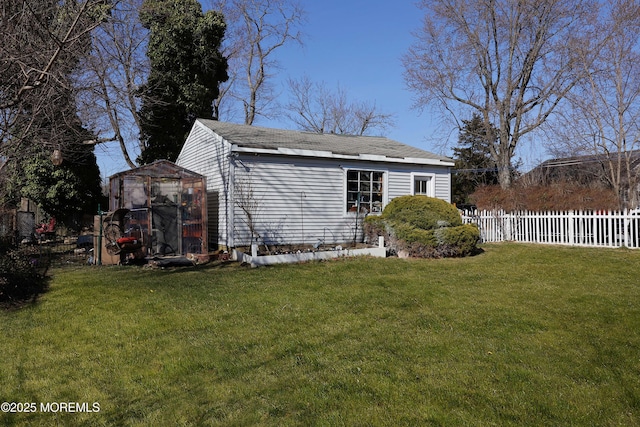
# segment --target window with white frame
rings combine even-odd
[[[433,190],[433,176],[414,176],[413,185],[413,195],[424,195],[434,197]]]
[[[347,170],[347,185],[346,212],[358,212],[358,206],[361,213],[381,213],[383,208],[384,184],[384,172],[378,171],[356,170]]]

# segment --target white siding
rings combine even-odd
[[[329,166],[326,162],[302,159],[277,158],[266,156],[249,156],[236,159],[235,178],[235,220],[236,246],[248,245],[249,232],[247,224],[247,216],[242,209],[239,192],[251,191],[256,205],[254,223],[258,233],[267,244],[315,244],[319,239],[328,244],[345,242],[353,239],[355,216],[345,213],[343,180],[344,172],[338,165]]]
[[[209,223],[218,223],[218,242],[221,247],[230,247],[227,218],[228,218],[227,210],[229,205],[230,183],[229,163],[230,146],[217,135],[200,123],[196,121],[178,157],[176,164],[206,177],[207,193],[217,192],[219,203],[217,219],[209,217]]]
[[[411,194],[413,174],[424,174],[434,177],[435,196],[450,202],[450,172],[448,167],[386,163],[385,162],[311,158],[264,154],[232,153],[230,144],[197,120],[177,160],[178,165],[206,176],[208,192],[216,192],[219,202],[218,219],[218,244],[222,247],[246,246],[250,244],[251,234],[247,225],[247,216],[242,210],[241,192],[252,191],[256,230],[264,242],[271,245],[288,244],[312,244],[321,241],[329,245],[352,241],[355,233],[361,239],[363,217],[346,212],[346,171],[350,169],[384,171],[384,205],[395,197]],[[209,222],[214,224],[217,218],[212,218],[210,213]]]
[[[419,165],[403,165],[395,166],[390,166],[389,179],[389,200],[399,196],[408,195],[412,194],[412,180],[414,175],[434,176],[435,182],[434,184],[435,192],[432,196],[451,202],[450,177],[450,172],[448,168],[444,167],[439,167]]]
[[[254,225],[262,240],[269,244],[313,244],[320,240],[328,244],[342,243],[352,241],[357,228],[357,239],[361,238],[363,218],[346,212],[346,169],[385,171],[384,200],[385,204],[395,197],[411,194],[413,172],[432,175],[435,179],[436,196],[449,201],[448,168],[412,166],[395,166],[391,169],[389,164],[377,162],[352,162],[341,164],[329,160],[276,157],[264,155],[260,156],[242,156],[235,161],[235,194],[251,192],[255,203],[251,210],[255,216]],[[250,234],[246,215],[243,211],[241,197],[237,197],[234,206],[234,232],[236,236],[235,244],[239,246],[248,245]]]

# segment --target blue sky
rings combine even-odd
[[[325,82],[328,88],[337,89],[339,85],[353,101],[375,102],[381,112],[395,115],[395,127],[389,130],[385,136],[407,144],[433,151],[439,150],[426,140],[432,133],[429,116],[412,109],[413,95],[405,88],[401,58],[414,40],[410,33],[421,26],[422,11],[411,1],[396,2],[392,5],[388,0],[342,0],[327,0],[322,2],[311,1],[306,3],[307,21],[304,29],[306,36],[304,46],[292,45],[279,51],[278,57],[284,77],[300,78],[306,74],[313,82]],[[282,127],[290,126],[287,122],[261,120],[258,124],[267,126]]]
[[[280,69],[273,85],[282,93],[282,102],[286,102],[286,82],[288,78],[300,78],[306,75],[314,82],[323,82],[331,89],[340,87],[346,91],[350,100],[375,102],[380,112],[395,115],[395,126],[387,131],[385,136],[410,145],[440,154],[451,155],[450,149],[445,147],[446,140],[455,145],[457,137],[457,131],[439,123],[437,114],[430,114],[428,110],[421,112],[412,108],[414,96],[405,86],[401,58],[415,40],[411,33],[421,27],[423,12],[412,0],[403,0],[393,3],[387,0],[301,0],[306,12],[304,45],[291,44],[280,48],[277,54]],[[127,168],[117,145],[96,147],[96,151],[103,178]],[[255,125],[279,128],[293,128],[289,121],[256,119]],[[523,153],[527,148],[522,147],[518,155],[523,157],[527,166],[536,161],[538,156]]]

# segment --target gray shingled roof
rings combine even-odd
[[[392,158],[413,158],[439,160],[452,163],[452,159],[434,154],[384,137],[358,136],[331,134],[321,134],[289,130],[284,130],[237,124],[204,119],[197,119],[203,124],[229,142],[240,147],[262,149],[279,149],[277,148],[304,150],[325,151],[335,154],[357,156],[361,154],[385,156]]]

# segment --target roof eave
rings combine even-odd
[[[259,154],[283,156],[305,157],[344,160],[352,160],[380,162],[403,164],[413,164],[452,167],[455,165],[454,160],[437,159],[421,158],[410,157],[404,158],[398,158],[379,155],[363,154],[355,155],[339,154],[327,151],[296,149],[283,148],[273,149],[268,149],[238,146],[237,144],[232,144],[231,149],[232,152],[259,155]]]

